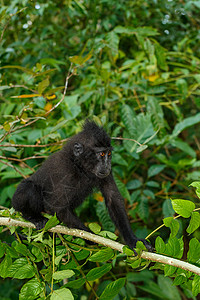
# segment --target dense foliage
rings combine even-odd
[[[139,237],[143,238],[150,234],[150,240],[156,247],[156,252],[176,258],[186,260],[200,267],[200,233],[197,229],[200,225],[199,207],[200,149],[199,136],[200,110],[200,61],[199,57],[200,23],[199,9],[200,1],[144,0],[124,1],[86,0],[38,1],[1,1],[0,14],[1,21],[0,26],[0,96],[0,206],[11,207],[10,201],[18,183],[36,170],[47,156],[61,148],[63,142],[81,129],[82,122],[88,117],[103,125],[113,138],[113,170],[116,181],[122,195],[134,230]],[[39,233],[31,229],[16,230],[28,236],[28,240],[21,240],[20,235],[12,236],[16,228],[10,227],[9,231],[1,227],[0,253],[1,299],[17,299],[20,292],[20,299],[69,299],[135,299],[181,299],[181,295],[188,299],[195,299],[200,292],[200,277],[182,269],[157,263],[140,272],[132,270],[147,266],[148,262],[140,258],[133,260],[131,251],[120,254],[109,248],[85,245],[83,240],[62,235],[52,236],[43,232]],[[102,225],[103,234],[93,223],[94,232],[115,239],[115,228],[108,216],[101,194],[95,192],[76,212],[85,223],[95,222]],[[1,215],[22,218],[12,210],[2,210]],[[68,85],[66,95],[62,96],[67,77]],[[56,224],[55,217],[50,220],[50,227]],[[175,212],[181,216],[174,220]],[[164,221],[164,226],[156,230]]]

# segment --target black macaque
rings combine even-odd
[[[125,209],[123,199],[119,192],[112,175],[111,166],[111,140],[103,128],[99,127],[95,122],[87,120],[85,123],[81,132],[71,138],[63,148],[63,149],[50,156],[34,174],[20,183],[12,199],[12,205],[16,210],[21,212],[25,218],[35,224],[37,229],[41,229],[45,224],[46,220],[40,213],[45,212],[52,214],[56,213],[58,219],[69,227],[90,231],[78,218],[74,213],[74,209],[80,205],[88,195],[92,192],[94,188],[98,188],[102,193],[111,218],[122,235],[127,245],[132,249],[136,247],[136,242],[141,240],[148,250],[152,251],[152,246],[144,239],[139,239],[133,234]]]

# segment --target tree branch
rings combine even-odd
[[[88,232],[82,230],[76,229],[71,229],[64,226],[58,225],[57,226],[50,229],[48,231],[53,232],[70,235],[78,237],[95,242],[96,243],[101,244],[123,253],[123,249],[124,245],[120,243]],[[186,262],[180,260],[165,256],[154,253],[143,251],[141,255],[142,258],[148,260],[177,267],[196,274],[200,276],[200,268],[196,266]],[[13,219],[6,217],[0,217],[0,225],[11,226],[13,226],[18,227],[16,226],[31,228],[35,228],[35,225],[33,223],[20,221],[15,219]]]

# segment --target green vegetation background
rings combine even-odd
[[[88,0],[37,1],[19,0],[5,1],[1,0],[0,15],[0,141],[0,206],[10,207],[10,202],[17,185],[23,177],[32,174],[47,156],[61,148],[60,140],[66,139],[80,130],[83,120],[89,117],[105,127],[111,137],[126,138],[122,140],[113,139],[113,169],[117,184],[123,196],[133,229],[139,237],[144,238],[161,224],[163,218],[175,216],[170,199],[178,198],[191,200],[199,207],[199,201],[189,184],[200,179],[200,143],[199,139],[200,107],[200,13],[200,1],[162,1],[150,0],[120,1]],[[161,272],[145,270],[141,273],[136,273],[118,257],[113,265],[115,270],[91,284],[99,296],[106,286],[115,279],[126,278],[126,284],[119,282],[122,288],[113,299],[182,299],[194,299],[199,291],[183,281],[179,288],[174,287],[170,278],[164,277]],[[115,228],[109,218],[100,194],[96,192],[76,211],[85,223],[98,222],[104,230],[114,232]],[[0,298],[5,300],[10,299],[17,299],[23,281],[6,279],[1,281]],[[79,289],[72,293],[76,299],[93,299],[90,286],[80,285]],[[62,94],[71,62],[73,63],[73,75],[69,80],[67,93],[62,102],[58,107],[49,112],[62,98]],[[189,223],[188,219],[179,219],[178,239],[184,234]],[[169,236],[168,228],[163,228],[151,238],[152,244],[158,234],[166,243]],[[184,238],[185,249],[188,249],[191,238],[200,238],[200,231],[194,231],[190,236],[186,234]],[[6,232],[1,232],[1,241],[13,242]],[[92,268],[91,263],[82,268],[87,273]],[[39,293],[29,299],[39,299]],[[26,147],[26,145],[38,145],[35,147]],[[42,144],[47,146],[38,147]]]

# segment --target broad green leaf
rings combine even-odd
[[[112,163],[114,164],[121,165],[127,167],[128,165],[127,161],[118,153],[113,153],[112,156]]]
[[[83,57],[84,56],[78,56],[78,55],[70,57],[69,58],[70,61],[75,64],[82,65],[92,57],[93,50],[91,50],[87,55]]]
[[[173,208],[178,215],[179,213],[182,217],[186,218],[189,218],[191,216],[192,212],[195,208],[195,204],[192,202],[188,200],[177,199],[173,199],[175,200],[172,200],[172,204]]]
[[[200,277],[199,275],[195,275],[193,280],[192,283],[192,292],[194,296],[198,296],[200,292]]]
[[[155,134],[155,133],[151,119],[151,115],[148,113],[146,114],[140,113],[132,119],[132,123],[131,127],[127,127],[128,131],[126,129],[123,133],[123,137],[125,140],[124,139],[123,143],[127,151],[131,153],[135,152],[138,147],[140,147],[137,145],[139,144],[134,141],[140,142],[138,143],[142,144],[151,137]],[[127,118],[125,125],[128,123],[128,116],[124,116],[125,120]],[[129,140],[126,139],[131,139],[135,140],[135,141]]]
[[[200,242],[195,238],[194,238],[190,240],[189,245],[189,250],[187,254],[187,258],[189,262],[194,263],[198,261],[200,257]]]
[[[49,78],[46,78],[38,84],[38,93],[41,95],[45,89],[49,86],[50,82],[49,83]]]
[[[183,99],[186,99],[188,91],[188,87],[187,82],[185,79],[181,78],[179,78],[176,82],[176,84],[181,95],[182,95]]]
[[[176,237],[177,234],[179,230],[180,225],[179,225],[178,221],[172,218],[173,217],[170,217],[163,219],[163,222],[165,226],[170,228],[171,229],[171,233],[170,237]]]
[[[4,242],[3,244],[0,240],[0,258],[2,258],[5,253],[5,251]]]
[[[172,205],[171,201],[170,199],[166,199],[164,202],[162,207],[164,218],[170,217],[174,216],[174,212],[175,213],[173,208]]]
[[[175,137],[173,136],[178,136],[183,130],[200,122],[200,113],[197,114],[191,117],[189,117],[180,122],[181,123],[176,124],[176,125],[173,131],[172,136]]]
[[[57,219],[56,214],[55,215],[51,217],[45,225],[44,230],[46,231],[53,227],[55,227],[58,223],[59,225],[59,220]]]
[[[129,181],[126,186],[128,190],[131,190],[139,188],[142,186],[142,182],[140,180],[136,179]]]
[[[185,274],[183,273],[180,275],[176,276],[173,282],[174,285],[180,285],[186,282],[187,282],[187,278]]]
[[[57,290],[54,290],[50,298],[50,300],[74,300],[74,298],[70,290],[66,288],[62,288],[64,287],[61,288]]]
[[[78,289],[83,285],[85,284],[86,280],[85,278],[80,278],[76,280],[70,281],[66,284],[63,286],[69,288]]]
[[[10,69],[14,68],[12,69],[18,69],[28,74],[32,75],[36,74],[31,70],[20,66],[14,65],[5,65],[7,66],[0,67],[0,69],[5,69],[12,68]]]
[[[200,182],[198,181],[194,182],[189,185],[192,186],[196,188],[196,193],[199,198],[200,198]]]
[[[99,299],[102,300],[109,300],[113,299],[116,295],[118,295],[121,289],[125,284],[126,279],[125,278],[121,278],[114,281],[107,285],[100,297]]]
[[[135,132],[135,126],[133,121],[136,115],[133,109],[128,105],[124,104],[123,106],[122,104],[121,110],[121,114],[122,120],[125,126],[126,130],[128,130],[129,134],[131,135],[134,130]]]
[[[90,223],[89,226],[90,230],[94,232],[95,234],[99,234],[101,230],[101,228],[99,224],[95,223]]]
[[[166,246],[163,240],[159,235],[156,239],[155,244],[156,252],[161,253],[165,253]]]
[[[166,166],[164,165],[152,165],[148,170],[148,178],[152,177],[158,174],[164,170]]]
[[[158,65],[162,70],[166,71],[168,70],[168,66],[166,62],[166,52],[167,52],[165,48],[163,48],[160,44],[156,43],[155,46],[155,51]]]
[[[175,258],[181,258],[183,254],[182,241],[178,241],[180,240],[175,237],[173,238],[170,237],[167,244],[166,243],[166,247],[165,254],[166,254]]]
[[[189,225],[187,229],[185,230],[190,234],[194,232],[194,231],[200,227],[200,216],[199,212],[192,212],[192,213]]]
[[[130,195],[127,188],[126,187],[126,186],[118,177],[114,175],[114,178],[118,188],[123,198],[128,199],[126,200],[130,201]]]
[[[105,238],[109,238],[113,240],[115,240],[119,237],[112,232],[103,230],[103,231],[100,232],[99,235],[105,237]]]
[[[107,44],[108,42],[108,46],[111,50],[111,52],[114,57],[118,54],[119,38],[117,34],[115,33],[117,32],[112,31],[108,33],[107,32],[106,39]]]
[[[158,30],[151,27],[139,27],[133,28],[135,27],[128,27],[118,26],[113,30],[117,33],[122,34],[132,35],[135,34],[140,35],[145,37],[150,36],[154,36],[160,34],[156,31]]]
[[[131,267],[134,269],[138,268],[141,264],[141,258],[138,258],[138,259],[131,263]]]
[[[161,298],[160,296],[158,297],[162,299],[173,300],[180,300],[182,299],[177,288],[174,286],[173,285],[173,281],[169,278],[162,275],[158,275],[158,285],[165,296]]]
[[[93,281],[102,277],[103,276],[112,269],[112,265],[111,264],[107,264],[100,267],[97,267],[93,269],[92,269],[87,273],[86,277],[88,281]]]
[[[8,270],[12,263],[12,261],[11,257],[7,254],[1,262],[0,265],[0,277],[4,278],[8,277]]]
[[[140,201],[138,207],[138,213],[141,219],[143,220],[147,220],[149,216],[149,209],[148,198],[143,195],[140,197]]]
[[[103,228],[104,229],[108,231],[114,232],[115,230],[115,226],[112,221],[109,214],[105,204],[105,202],[99,202],[97,203],[96,212],[99,219],[102,224]]]
[[[114,253],[112,249],[110,248],[106,248],[104,249],[99,251],[92,255],[89,259],[90,261],[95,262],[104,262],[108,260],[113,257]]]
[[[20,279],[30,278],[34,276],[35,272],[34,267],[29,263],[28,262],[26,258],[20,258],[16,260],[15,260],[13,264],[11,265],[7,271],[8,272],[8,276],[11,277],[15,278]]]
[[[32,300],[34,299],[43,291],[44,287],[44,286],[38,279],[34,278],[33,278],[23,285],[20,291],[19,300]]]
[[[58,271],[53,274],[53,279],[60,281],[66,278],[70,278],[71,277],[75,274],[74,271],[70,270],[61,270],[63,271]]]
[[[165,265],[164,268],[164,272],[165,276],[169,276],[170,277],[171,276],[176,272],[177,268],[178,267],[167,265]]]
[[[188,145],[189,144],[179,139],[175,139],[177,140],[172,140],[171,142],[172,146],[173,146],[180,149],[181,150],[189,155],[194,158],[196,157],[196,152]]]

